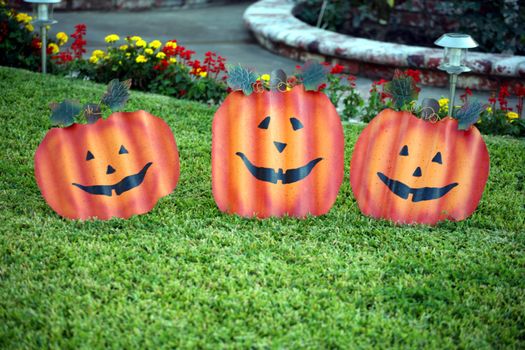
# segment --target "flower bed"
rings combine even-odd
[[[88,59],[84,59],[86,40],[86,25],[78,24],[71,35],[61,32],[49,40],[47,51],[50,63],[49,71],[56,74],[67,75],[104,83],[116,78],[120,80],[132,79],[134,89],[154,92],[183,99],[188,99],[215,104],[219,103],[226,96],[228,89],[225,82],[227,78],[226,61],[223,57],[213,52],[207,52],[202,61],[194,58],[195,53],[174,40],[163,43],[157,40],[147,42],[138,36],[122,38],[114,34],[106,35],[107,48],[103,50],[95,50]],[[328,83],[321,87],[339,109],[343,119],[358,118],[364,121],[369,121],[383,109],[391,107],[391,99],[383,88],[387,80],[381,79],[373,83],[370,92],[370,98],[365,101],[355,88],[355,76],[342,73],[349,68],[338,64],[332,65],[325,63],[329,68]],[[4,53],[0,58],[0,65],[17,67],[35,70],[39,70],[41,41],[31,24],[31,17],[23,13],[17,13],[0,3],[0,48]],[[523,99],[525,95],[525,86],[518,84],[510,88],[504,85],[488,101],[490,107],[483,112],[478,127],[485,133],[525,136],[525,121],[519,118],[523,112]],[[513,91],[518,99],[518,105],[514,108],[508,106],[509,90]],[[408,69],[406,73],[412,77],[417,84],[421,81],[421,71]],[[270,82],[270,75],[264,74],[258,77],[256,84],[260,86]],[[439,117],[443,117],[449,112],[444,104],[439,111]]]

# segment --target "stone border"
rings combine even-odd
[[[267,49],[288,57],[302,61],[314,58],[336,63],[344,64],[350,74],[357,74],[375,79],[391,77],[395,68],[406,68],[422,70],[422,83],[427,85],[442,86],[448,85],[448,75],[437,69],[443,54],[443,49],[413,46],[384,42],[349,36],[313,27],[297,19],[293,14],[294,2],[290,0],[261,0],[246,9],[243,17],[245,24],[253,33],[258,42]],[[458,86],[484,90],[493,90],[503,83],[511,85],[525,81],[525,56],[518,56],[469,52],[466,63],[472,68],[472,73],[460,75]]]

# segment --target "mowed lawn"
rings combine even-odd
[[[46,205],[35,182],[33,172],[33,153],[50,127],[48,102],[72,98],[85,102],[96,101],[106,88],[102,85],[50,76],[44,80],[39,74],[0,67],[0,337],[0,348],[193,348],[437,348],[525,348],[525,141],[504,137],[485,137],[491,157],[490,175],[482,201],[473,216],[461,223],[446,222],[435,227],[394,225],[386,221],[376,221],[361,215],[348,183],[351,151],[363,126],[345,125],[345,179],[334,208],[326,216],[301,220],[289,218],[260,220],[224,215],[216,208],[211,191],[211,124],[215,108],[151,94],[134,92],[126,110],[144,109],[166,120],[175,134],[181,158],[181,176],[176,192],[162,199],[150,213],[125,220],[79,222],[62,219]]]

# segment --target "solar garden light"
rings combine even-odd
[[[444,47],[444,54],[442,62],[438,68],[441,70],[445,71],[450,75],[449,80],[450,84],[449,111],[450,116],[453,116],[453,112],[456,86],[458,77],[459,74],[471,71],[471,70],[466,64],[467,49],[477,47],[478,43],[468,34],[454,33],[446,33],[436,40],[434,43],[438,46]]]
[[[40,27],[41,45],[42,74],[46,74],[47,70],[46,56],[47,52],[47,27],[58,22],[52,18],[53,12],[53,4],[61,3],[61,0],[24,0],[25,2],[33,4],[33,18],[37,18],[33,22],[33,24]]]

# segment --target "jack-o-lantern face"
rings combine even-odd
[[[489,158],[486,146],[478,130],[474,127],[466,131],[458,130],[457,121],[449,118],[433,123],[420,119],[406,112],[395,112],[391,110],[385,110],[372,120],[359,137],[355,147],[351,163],[351,185],[362,213],[378,218],[384,218],[400,223],[420,223],[433,224],[446,219],[461,220],[471,215],[477,206],[482,195],[489,171]]]
[[[265,91],[246,96],[241,92],[235,92],[229,95],[215,115],[213,126],[212,167],[212,182],[214,198],[222,211],[249,217],[253,216],[262,217],[289,215],[299,217],[309,215],[321,215],[329,211],[335,200],[343,177],[343,151],[344,143],[342,127],[335,109],[324,93],[312,92],[305,92],[302,86],[297,86],[289,92]]]
[[[108,219],[114,216],[124,218],[150,211],[160,198],[172,192],[176,186],[179,175],[179,158],[175,140],[168,125],[162,120],[143,111],[128,113],[114,113],[106,120],[99,119],[95,124],[87,125],[76,124],[67,128],[55,128],[48,133],[35,153],[35,173],[38,185],[46,201],[59,214],[67,218],[82,219],[93,218]]]

